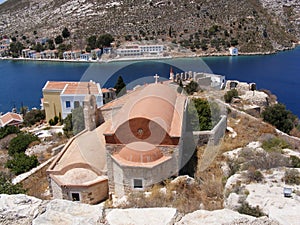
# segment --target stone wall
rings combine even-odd
[[[55,182],[54,179],[51,179],[51,186],[53,198],[58,199],[73,200],[71,196],[71,193],[79,193],[80,195],[80,202],[82,203],[91,204],[95,204],[100,202],[104,200],[108,197],[108,183],[107,179],[102,181],[95,184],[91,184],[91,185],[87,187],[86,186],[78,187],[80,186],[74,187],[72,187],[64,185],[62,186]]]
[[[193,132],[194,138],[197,142],[198,144],[196,145],[201,146],[206,144],[211,145],[217,145],[224,135],[226,130],[227,124],[227,117],[224,115],[222,115],[220,120],[214,128],[210,131],[195,131]]]

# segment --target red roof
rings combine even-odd
[[[22,115],[15,113],[9,112],[0,117],[0,125],[3,127],[7,125],[17,125],[23,123],[23,120]]]
[[[62,93],[60,94],[92,94],[97,95],[100,93],[101,93],[100,85],[99,84],[92,81],[88,82],[71,82],[59,81],[61,82],[55,81],[48,81],[45,86],[44,85],[43,91],[57,91]]]

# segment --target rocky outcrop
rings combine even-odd
[[[69,225],[82,225],[80,224],[94,225],[101,224],[102,214],[103,209],[102,205],[97,205],[95,206],[77,203],[69,201],[63,200],[43,201],[39,199],[25,195],[5,195],[1,194],[0,197],[0,224],[5,225],[42,225],[62,225],[60,224]]]
[[[2,194],[0,197],[0,224],[7,225],[62,225],[79,225],[83,224],[88,225],[99,225],[103,224],[110,225],[130,225],[134,224],[145,225],[170,225],[174,224],[178,225],[189,224],[243,224],[248,225],[253,224],[263,224],[254,221],[264,221],[264,224],[277,224],[266,218],[257,219],[251,216],[243,215],[231,210],[227,209],[212,211],[201,210],[188,214],[182,218],[175,208],[158,208],[136,209],[104,209],[103,204],[95,205],[89,205],[63,200],[42,201],[36,198],[24,195],[6,195]]]
[[[174,224],[177,213],[177,210],[173,208],[150,208],[146,209],[115,209],[108,213],[106,217],[108,224],[113,225],[129,225],[133,224],[162,225],[169,225]]]
[[[188,214],[181,219],[176,225],[208,225],[206,224],[213,225],[220,225],[218,224],[227,225],[235,224],[248,225],[262,224],[269,225],[277,225],[279,224],[275,221],[269,220],[267,217],[257,218],[250,216],[244,215],[234,211],[227,209],[224,209],[220,210],[213,211],[199,210],[192,213]]]

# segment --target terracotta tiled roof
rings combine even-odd
[[[91,94],[98,95],[100,92],[101,94],[101,89],[97,85],[95,82],[73,82],[67,84],[65,89],[63,90],[62,94]]]
[[[89,91],[91,95],[92,94],[97,95],[101,93],[100,85],[99,84],[92,81],[88,82],[74,82],[56,81],[48,81],[45,85],[43,89],[43,91],[57,91],[62,93],[60,94],[89,94]]]
[[[62,82],[58,81],[60,82],[54,81],[48,81],[44,87],[43,90],[47,91],[48,90],[53,90],[62,91],[66,85],[67,84],[71,82],[66,82],[60,81]]]
[[[23,122],[23,119],[21,115],[19,114],[14,113],[10,112],[7,113],[0,117],[0,122],[1,126],[4,126],[9,124],[10,123],[14,123],[18,124]]]
[[[159,124],[172,136],[180,136],[181,134],[183,115],[184,107],[186,96],[178,94],[176,90],[167,85],[158,83],[156,84],[150,84],[143,87],[133,92],[128,95],[124,105],[120,111],[114,116],[113,121],[113,126],[108,133],[112,132],[114,133],[117,129],[120,126],[127,121],[134,118],[146,118],[155,122]],[[110,104],[117,105],[118,100],[122,101],[123,97]]]

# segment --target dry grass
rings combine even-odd
[[[44,200],[49,200],[50,198],[50,196],[46,194],[46,193],[49,188],[49,184],[47,178],[46,171],[48,167],[49,166],[45,166],[45,167],[35,173],[20,183],[22,184],[24,189],[27,190],[27,194]]]
[[[168,180],[161,184],[157,184],[148,190],[147,195],[143,192],[133,192],[129,195],[126,203],[123,203],[120,207],[127,208],[136,207],[134,208],[151,207],[176,207],[180,213],[189,213],[201,209],[213,210],[223,208],[223,191],[224,187],[222,180],[223,174],[218,163],[221,157],[219,155],[204,169],[200,166],[203,158],[201,158],[206,148],[202,148],[199,148],[197,153],[198,161],[197,171],[195,175],[195,179],[190,178],[188,179],[177,179],[176,182]],[[202,168],[200,172],[200,167]]]
[[[223,143],[221,147],[221,151],[223,152],[235,149],[240,147],[244,147],[246,145],[250,142],[255,141],[257,141],[260,136],[267,133],[276,135],[276,133],[275,129],[271,125],[265,124],[260,120],[253,118],[249,116],[234,112],[234,113],[229,114],[228,119],[228,126],[233,128],[237,135],[235,138],[230,137],[228,133],[225,135]]]

